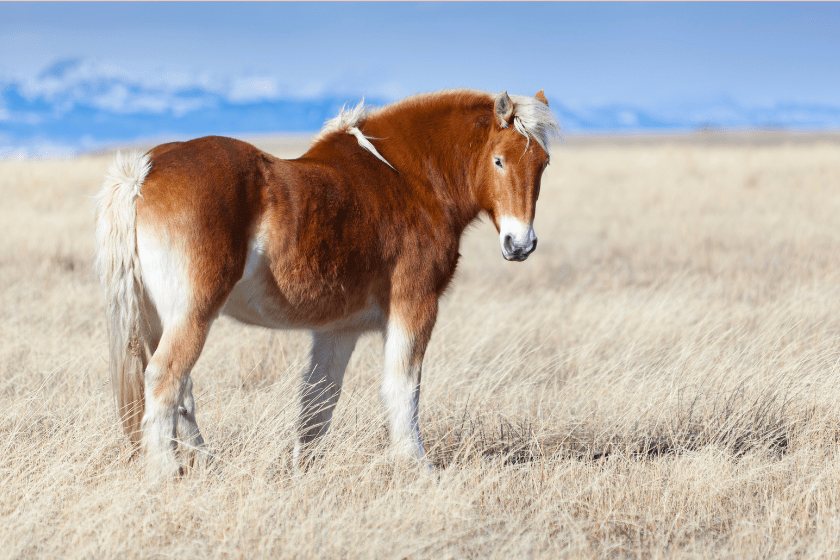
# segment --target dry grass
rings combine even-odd
[[[128,460],[106,380],[104,314],[99,287],[92,273],[92,200],[108,162],[102,155],[61,162],[0,162],[2,239],[0,259],[0,557],[279,557],[318,558],[795,557],[840,557],[840,187],[840,141],[827,135],[807,141],[730,141],[569,142],[557,150],[545,178],[536,227],[541,247],[524,265],[502,261],[493,229],[482,223],[464,241],[462,269],[444,304],[424,368],[422,411],[424,438],[438,473],[427,477],[388,463],[376,386],[381,362],[381,340],[364,338],[349,366],[346,389],[321,460],[309,473],[295,474],[290,467],[297,379],[306,357],[307,338],[301,333],[273,333],[218,320],[194,373],[199,421],[217,459],[213,467],[158,490],[145,487],[138,462]],[[303,147],[288,143],[266,144],[282,155],[295,156]]]

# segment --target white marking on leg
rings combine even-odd
[[[141,425],[143,449],[146,455],[147,470],[152,478],[170,478],[180,471],[175,452],[178,440],[183,441],[185,452],[194,454],[204,444],[195,420],[195,410],[189,374],[192,364],[172,363],[174,353],[181,354],[185,342],[182,338],[187,329],[188,319],[194,297],[189,274],[189,259],[182,246],[164,231],[138,225],[137,244],[142,273],[144,289],[157,312],[163,332],[160,342],[145,371],[145,411]],[[161,394],[161,384],[177,383],[177,385],[164,388]]]
[[[385,345],[385,369],[381,392],[381,397],[387,413],[391,442],[397,455],[424,459],[425,453],[421,440],[418,421],[420,363],[413,363],[414,337],[398,320],[392,318],[388,323]]]
[[[178,407],[177,426],[177,436],[178,442],[186,456],[186,463],[190,465],[196,460],[200,463],[209,461],[211,455],[206,451],[204,440],[200,433],[195,415],[196,409],[195,402],[192,391],[193,385],[191,378],[187,377],[181,401]]]
[[[152,481],[171,479],[179,473],[179,467],[175,457],[177,421],[177,402],[172,402],[155,396],[155,390],[166,375],[167,371],[163,371],[154,361],[147,366],[145,374],[145,410],[141,424],[142,436],[142,446],[145,457],[147,477]]]

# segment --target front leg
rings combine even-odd
[[[399,457],[410,458],[426,461],[419,428],[418,415],[422,362],[436,318],[437,308],[437,297],[431,297],[426,301],[411,305],[405,304],[392,307],[385,335],[385,368],[383,382],[381,388],[381,397],[386,409],[391,443],[395,454]]]

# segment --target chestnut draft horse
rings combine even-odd
[[[538,245],[532,224],[542,175],[549,160],[549,140],[560,132],[542,90],[532,97],[461,90],[414,95],[384,108],[370,109],[360,104],[327,122],[307,153],[295,160],[281,160],[233,138],[209,137],[160,145],[143,155],[117,156],[98,199],[96,217],[96,265],[106,296],[111,375],[120,417],[129,439],[145,453],[147,471],[165,478],[181,472],[181,464],[203,454],[204,442],[197,428],[190,372],[201,352],[211,324],[221,311],[247,324],[279,329],[304,328],[313,330],[311,364],[306,373],[295,462],[307,445],[326,431],[340,393],[345,368],[361,333],[377,330],[385,336],[385,365],[381,391],[394,453],[426,461],[417,423],[421,365],[437,316],[439,299],[456,272],[461,234],[484,211],[497,227],[503,258],[523,262]]]

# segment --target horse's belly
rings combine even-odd
[[[275,329],[336,329],[373,330],[383,328],[384,314],[373,296],[365,297],[361,294],[354,294],[351,298],[335,296],[335,290],[307,290],[303,284],[314,284],[318,282],[297,280],[302,286],[289,286],[286,281],[287,294],[281,289],[259,247],[251,247],[243,275],[231,291],[221,312],[245,323]],[[321,296],[304,298],[299,295],[310,291]],[[356,301],[355,305],[347,306],[347,301]]]
[[[291,310],[271,297],[263,281],[253,278],[243,278],[237,283],[225,302],[221,312],[247,324],[277,329],[301,328],[305,326],[295,324]]]

